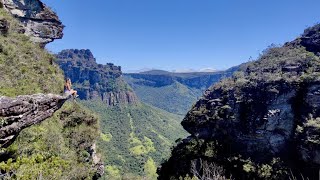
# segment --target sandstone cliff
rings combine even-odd
[[[74,88],[78,91],[80,98],[84,100],[95,99],[102,100],[108,106],[113,106],[119,104],[135,104],[138,102],[138,98],[128,85],[124,81],[122,77],[121,67],[110,63],[105,64],[107,65],[97,64],[95,59],[93,55],[90,50],[83,50],[71,49],[69,50],[64,50],[56,55],[57,61],[56,61],[64,72],[66,77],[70,78],[73,83]]]
[[[241,66],[239,71],[234,74],[232,78],[225,79],[209,88],[198,102],[190,110],[182,122],[183,127],[192,135],[184,140],[173,150],[172,155],[168,162],[164,163],[160,171],[160,179],[166,179],[192,174],[190,162],[201,159],[218,164],[226,170],[226,175],[231,175],[236,179],[286,179],[300,176],[311,179],[318,179],[320,166],[320,84],[320,60],[318,54],[320,50],[319,41],[320,25],[309,28],[296,40],[286,44],[282,47],[269,47],[258,60]]]
[[[38,124],[44,120],[52,116],[54,112],[58,110],[68,98],[51,94],[46,95],[42,94],[36,94],[32,95],[19,96],[15,98],[3,97],[5,96],[0,97],[0,118],[1,122],[0,131],[0,147],[6,147],[10,145],[18,134],[23,129],[35,124]]]
[[[48,43],[53,41],[55,39],[61,39],[63,36],[63,29],[64,27],[55,12],[48,8],[45,4],[38,0],[32,0],[34,1],[26,0],[1,0],[0,3],[2,3],[3,8],[5,9],[21,22],[21,26],[20,33],[23,33],[30,37],[32,41],[39,43],[43,46]]]

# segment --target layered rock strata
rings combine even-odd
[[[54,12],[43,3],[38,0],[1,0],[2,6],[16,18],[20,21],[22,26],[20,32],[25,34],[30,37],[32,41],[39,43],[44,46],[48,43],[53,41],[56,39],[61,39],[63,36],[63,29],[64,27],[55,12]]]
[[[64,103],[68,98],[51,94],[46,95],[44,94],[36,94],[34,95],[27,95],[19,96],[15,98],[3,97],[5,96],[0,97],[0,118],[1,122],[0,131],[0,143],[1,147],[6,147],[12,143],[15,138],[23,129],[33,125],[38,124],[44,120],[52,116],[54,112],[58,110]]]

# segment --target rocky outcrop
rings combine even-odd
[[[6,35],[8,33],[9,27],[9,22],[7,20],[3,19],[1,19],[0,22],[0,35]]]
[[[101,158],[101,155],[97,153],[96,144],[95,142],[91,147],[89,153],[90,153],[90,157],[92,160],[94,165],[94,169],[96,169],[96,172],[93,178],[94,179],[98,179],[103,176],[104,172],[104,164]]]
[[[26,34],[26,35],[30,37],[32,41],[39,43],[43,46],[48,43],[56,39],[61,39],[63,36],[63,29],[64,27],[55,12],[48,8],[45,4],[38,0],[1,0],[4,8],[20,21],[23,26],[23,30],[19,32]]]
[[[122,76],[121,67],[110,63],[105,64],[107,65],[97,64],[96,60],[90,50],[86,49],[79,50],[75,49],[70,49],[68,50],[64,50],[56,55],[58,61],[56,61],[64,72],[66,77],[70,78],[75,88],[78,92],[80,99],[86,100],[95,99],[102,100],[105,104],[109,106],[113,106],[119,104],[135,104],[138,102],[138,98],[123,79]]]
[[[51,94],[46,95],[42,94],[36,94],[34,95],[27,95],[19,96],[15,98],[4,97],[0,97],[0,143],[1,147],[6,147],[12,143],[21,130],[35,124],[37,124],[48,118],[52,116],[54,112],[58,110],[64,103],[68,98]]]
[[[320,59],[316,52],[320,50],[318,46],[320,30],[316,24],[311,33],[305,33],[298,39],[281,47],[274,47],[267,49],[257,61],[243,65],[231,78],[225,79],[208,89],[200,100],[190,110],[182,122],[183,127],[192,135],[184,140],[173,150],[172,155],[168,162],[164,163],[159,173],[161,179],[170,179],[171,176],[176,177],[192,174],[190,165],[193,160],[202,159],[219,164],[226,169],[226,173],[237,179],[289,179],[289,176],[298,176],[311,179],[319,179],[320,159],[320,120],[320,81],[319,77],[320,71]]]
[[[138,99],[134,92],[128,91],[121,91],[123,92],[119,92],[113,93],[115,92],[109,92],[103,93],[102,97],[102,101],[106,103],[106,104],[110,106],[114,106],[118,104],[124,104],[122,105],[130,104],[134,104],[138,102]]]
[[[320,24],[319,24],[305,30],[300,39],[300,44],[305,47],[308,51],[316,53],[320,53]]]

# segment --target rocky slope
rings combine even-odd
[[[0,126],[1,142],[0,155],[0,179],[88,179],[97,178],[102,175],[104,169],[99,156],[95,150],[94,145],[100,133],[98,123],[98,118],[90,111],[76,103],[65,102],[66,98],[56,95],[43,95],[48,93],[59,94],[62,92],[64,83],[62,70],[53,61],[53,56],[38,45],[44,45],[47,41],[33,42],[29,39],[35,39],[32,34],[28,34],[24,28],[30,28],[36,31],[39,26],[33,20],[39,22],[42,20],[36,18],[43,18],[43,22],[47,21],[50,17],[42,17],[46,15],[34,17],[31,17],[39,12],[38,5],[45,6],[40,2],[36,0],[11,2],[17,3],[21,9],[12,10],[17,12],[21,11],[32,14],[26,22],[35,25],[21,24],[22,18],[8,13],[8,4],[1,4],[0,13],[0,70],[1,74],[0,79]],[[51,28],[50,23],[45,23],[41,25]],[[7,3],[10,1],[1,1]]]
[[[95,59],[93,55],[90,50],[84,50],[70,49],[68,50],[64,50],[56,55],[57,60],[55,61],[58,63],[65,73],[65,76],[70,78],[81,99],[85,100],[94,99],[102,100],[108,106],[114,106],[118,104],[135,104],[139,101],[135,94],[125,82],[123,81],[122,76],[121,67],[110,63],[105,64],[107,65],[97,64]]]
[[[36,94],[32,95],[19,96],[16,98],[11,98],[0,96],[0,117],[1,121],[0,132],[0,147],[5,147],[9,146],[20,132],[24,129],[32,125],[37,124],[46,119],[52,116],[54,112],[61,108],[61,107],[68,98],[51,94],[47,95],[41,94]]]
[[[210,85],[218,81],[222,78],[231,76],[233,72],[238,68],[236,67],[225,71],[213,72],[204,72],[182,73],[175,73],[164,71],[158,70],[154,70],[145,72],[137,73],[132,73],[124,74],[124,78],[137,94],[138,97],[144,102],[167,111],[173,113],[181,115],[185,115],[190,108]]]
[[[197,162],[201,159],[222,166],[226,171],[226,175],[238,179],[287,179],[294,176],[312,179],[319,179],[320,159],[320,120],[320,98],[319,93],[320,89],[320,60],[318,54],[320,50],[319,41],[320,25],[306,29],[302,36],[294,41],[286,44],[282,47],[269,47],[258,60],[241,66],[239,71],[234,74],[232,78],[225,79],[209,88],[201,99],[190,110],[182,122],[183,127],[192,135],[181,142],[172,152],[172,157],[164,164],[159,172],[161,179],[168,179],[172,177],[186,176],[188,174],[192,175],[191,162]]]
[[[18,31],[25,34],[30,37],[32,41],[39,43],[43,46],[48,43],[53,41],[55,39],[61,39],[63,36],[63,29],[64,27],[55,12],[54,12],[43,3],[39,0],[1,0],[0,3],[3,8],[9,12],[16,18],[21,22]]]

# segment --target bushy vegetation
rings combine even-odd
[[[313,53],[308,51],[304,47],[300,47],[284,46],[280,47],[273,45],[264,51],[260,56],[257,61],[245,64],[240,67],[240,71],[235,72],[231,78],[227,78],[216,84],[213,88],[217,89],[217,88],[221,87],[226,90],[236,87],[237,88],[242,88],[246,86],[257,86],[262,83],[271,83],[279,81],[286,83],[297,83],[315,81],[319,81],[320,73],[319,71],[320,67],[320,58]]]
[[[76,104],[71,102],[69,102],[52,117],[43,122],[42,124],[33,126],[22,131],[14,143],[6,149],[1,149],[1,159],[0,168],[1,174],[5,175],[1,178],[8,179],[55,179],[90,179],[94,176],[95,170],[89,152],[91,147],[95,140],[99,135],[98,119],[91,112]]]
[[[0,179],[58,179],[91,179],[94,175],[95,171],[90,153],[90,148],[99,135],[98,118],[91,112],[76,103],[71,102],[67,102],[54,116],[46,120],[39,125],[35,125],[22,131],[12,145],[7,148],[0,149]],[[64,83],[63,74],[57,65],[53,63],[53,56],[51,55],[38,44],[31,42],[27,36],[19,33],[20,26],[18,22],[0,7],[0,20],[4,20],[8,22],[9,26],[8,32],[0,35],[0,96],[9,96],[14,97],[18,95],[22,95],[40,93],[53,93],[58,94],[62,92]],[[2,124],[1,117],[0,118],[0,124]]]
[[[169,156],[171,147],[176,139],[180,137],[184,137],[186,133],[179,124],[181,119],[181,117],[166,112],[143,104],[136,105],[108,107],[101,102],[93,101],[83,101],[84,104],[92,110],[98,113],[101,117],[101,128],[104,138],[98,143],[102,154],[104,155],[104,160],[106,167],[106,174],[105,179],[110,179],[129,178],[140,179],[145,176],[149,179],[155,179],[156,175],[156,167],[165,159]]]
[[[60,93],[63,86],[63,76],[62,72],[57,65],[53,64],[53,56],[46,51],[40,48],[39,44],[32,43],[27,36],[18,33],[19,25],[17,21],[15,20],[2,9],[0,9],[0,19],[4,19],[8,21],[10,26],[9,31],[6,35],[0,35],[0,73],[1,71],[0,80],[0,95],[11,96],[15,96],[23,94],[28,94],[44,92],[45,93]]]
[[[169,85],[157,87],[149,86],[140,83],[138,82],[143,80],[137,80],[128,76],[125,79],[133,88],[137,94],[138,97],[144,102],[151,105],[172,113],[180,115],[185,115],[190,108],[191,108],[192,104],[196,102],[197,98],[202,95],[202,90],[189,87],[178,82],[175,82]]]

